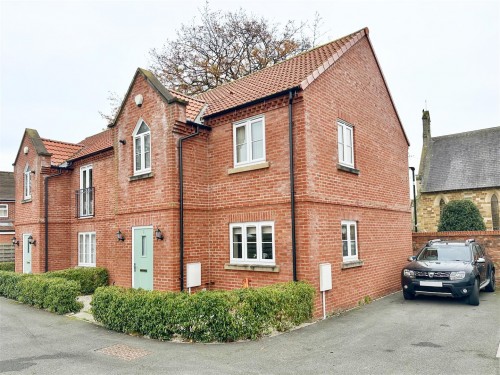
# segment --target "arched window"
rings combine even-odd
[[[440,212],[440,216],[442,216],[444,208],[446,203],[445,203],[444,199],[441,199],[439,203]]]
[[[151,171],[151,136],[150,129],[145,122],[141,119],[139,121],[133,134],[134,140],[134,175],[146,173]]]
[[[30,165],[26,165],[24,172],[23,187],[23,197],[26,201],[26,199],[31,199],[31,170],[29,166]]]
[[[491,199],[491,210],[492,214],[493,230],[500,230],[500,220],[498,199],[496,195],[494,194]]]

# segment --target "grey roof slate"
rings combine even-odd
[[[425,164],[425,169],[423,173],[422,192],[432,192],[500,187],[500,126],[486,129],[431,138]]]
[[[10,172],[0,171],[0,201],[14,201],[15,199],[14,177],[14,173]]]

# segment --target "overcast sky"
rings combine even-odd
[[[162,46],[165,40],[173,38],[181,23],[189,23],[204,4],[204,0],[164,1],[68,1],[64,2],[0,0],[0,170],[10,172],[25,128],[37,129],[41,137],[76,143],[104,129],[107,125],[97,112],[109,110],[107,99],[108,92],[125,93],[137,67],[149,68],[148,50]],[[352,1],[282,0],[221,1],[211,0],[211,9],[234,10],[240,7],[255,15],[263,16],[274,22],[283,23],[289,19],[299,21],[313,20],[316,10],[322,16],[322,43],[335,39],[369,26],[371,40],[410,142],[410,165],[418,167],[421,145],[421,112],[426,103],[431,115],[433,136],[491,127],[500,125],[500,1]]]

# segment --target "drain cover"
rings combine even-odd
[[[111,356],[117,357],[127,361],[129,361],[146,356],[151,353],[142,349],[130,347],[130,346],[119,344],[115,345],[95,350],[96,352],[105,354]]]

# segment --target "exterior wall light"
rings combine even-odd
[[[28,237],[28,243],[32,245],[36,245],[36,239],[35,241],[31,235]]]
[[[125,238],[121,231],[119,230],[116,234],[118,241],[124,241],[125,239]]]
[[[141,107],[143,103],[143,96],[140,94],[139,94],[135,96],[135,102],[138,107]]]
[[[156,240],[163,240],[164,238],[164,237],[160,229],[158,227],[157,230],[155,232],[155,236]]]
[[[11,241],[13,245],[15,245],[19,246],[19,240],[17,240],[15,236],[14,236]]]

